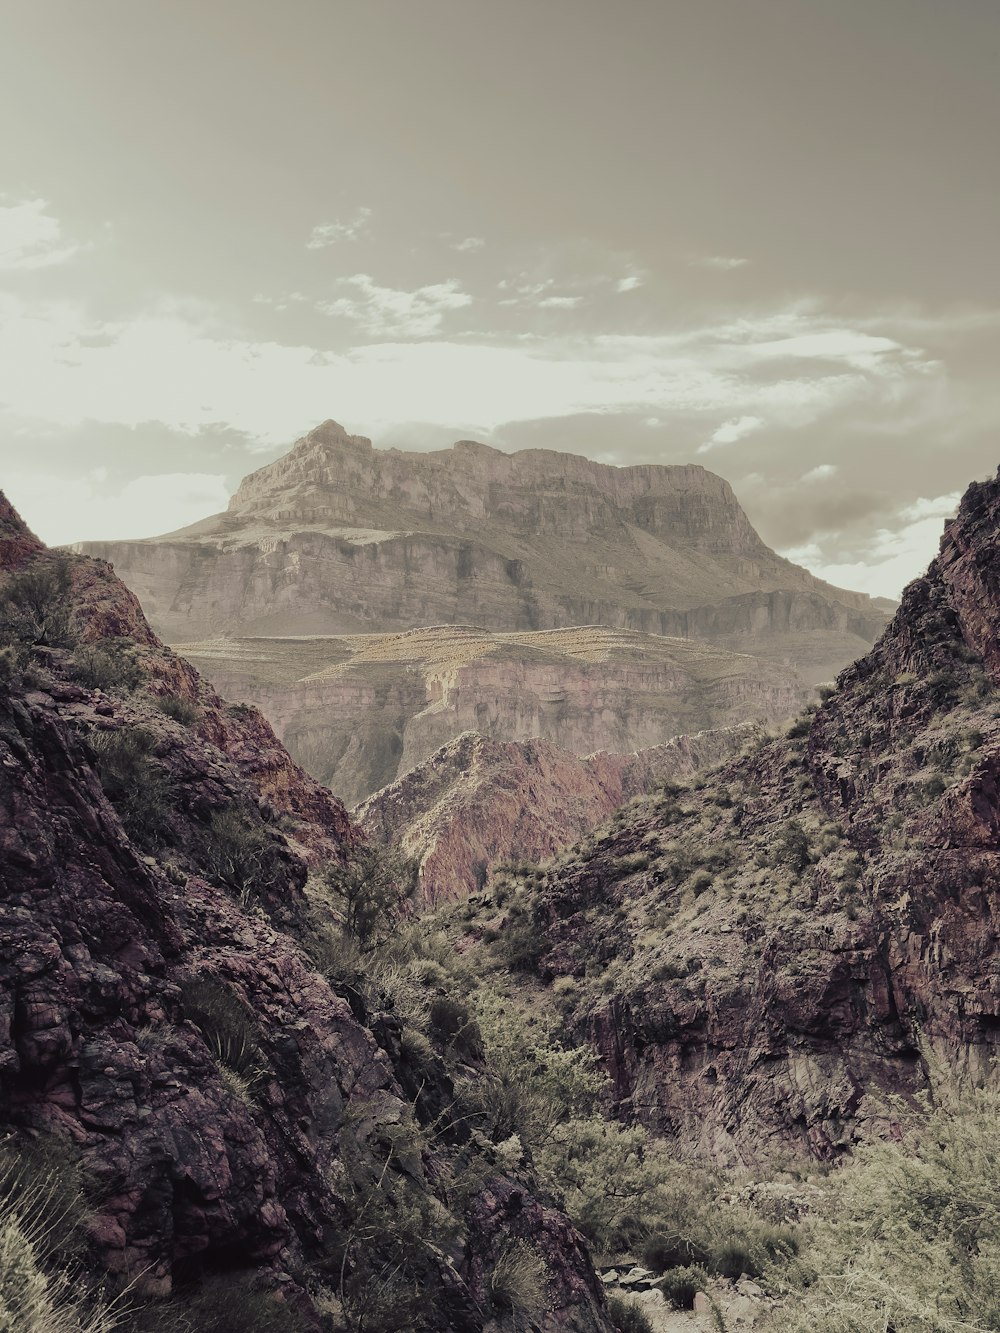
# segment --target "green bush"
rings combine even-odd
[[[97,771],[106,795],[114,806],[129,837],[143,846],[156,845],[169,834],[168,812],[173,800],[174,789],[165,768],[152,757],[157,739],[147,730],[137,727],[125,727],[94,734],[91,739]]]
[[[653,1325],[642,1309],[634,1303],[613,1295],[607,1302],[607,1312],[617,1333],[655,1333]]]
[[[66,648],[72,647],[76,641],[69,595],[71,584],[69,561],[64,558],[52,559],[40,557],[29,566],[9,576],[0,589],[0,643],[21,645],[31,648],[40,646]]]
[[[371,950],[386,940],[398,925],[404,905],[415,894],[417,865],[395,849],[370,844],[353,849],[346,863],[331,863],[326,869],[324,878],[333,908],[342,915],[345,929],[363,951]]]
[[[708,1252],[689,1239],[673,1233],[657,1233],[647,1239],[642,1249],[642,1260],[644,1265],[652,1271],[661,1274],[676,1268],[685,1268],[694,1264],[704,1264],[708,1259]]]
[[[204,871],[212,881],[237,893],[244,904],[251,903],[281,888],[286,881],[281,849],[260,820],[254,817],[249,807],[240,803],[234,803],[224,809],[213,813],[203,836],[202,857]]]
[[[201,717],[201,710],[197,704],[191,700],[175,694],[159,695],[156,700],[156,706],[162,713],[185,726],[190,726]]]
[[[259,1289],[252,1276],[244,1274],[221,1274],[209,1278],[196,1288],[184,1291],[168,1301],[134,1307],[118,1326],[122,1333],[301,1333],[305,1326],[299,1315],[286,1303]]]
[[[547,1267],[541,1256],[525,1241],[517,1240],[506,1247],[497,1258],[489,1279],[489,1295],[494,1308],[509,1316],[517,1329],[525,1329],[533,1325],[546,1308]]]
[[[431,1034],[461,1058],[469,1060],[482,1058],[483,1051],[481,1034],[467,1003],[451,996],[440,996],[431,1001],[428,1012],[428,1021]]]
[[[249,1095],[267,1068],[261,1047],[259,1029],[251,1012],[233,988],[220,979],[210,976],[198,976],[183,981],[181,989],[184,1014],[200,1031],[207,1046],[221,1069],[235,1075],[236,1079],[227,1079],[227,1086],[239,1096]]]
[[[706,1290],[710,1280],[709,1273],[700,1265],[692,1265],[687,1267],[672,1269],[658,1284],[666,1300],[677,1309],[693,1309],[696,1295],[700,1292]]]
[[[90,689],[134,691],[140,686],[146,677],[146,673],[136,659],[133,646],[125,640],[109,639],[79,646],[74,652],[69,669],[73,678]]]
[[[758,1269],[748,1249],[743,1245],[735,1241],[727,1241],[719,1246],[710,1256],[710,1270],[719,1276],[734,1280],[745,1274],[753,1276],[758,1275]]]

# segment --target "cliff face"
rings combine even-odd
[[[203,1275],[257,1274],[286,1301],[287,1328],[318,1329],[317,1292],[327,1290],[332,1311],[355,1269],[399,1237],[370,1230],[360,1253],[357,1192],[390,1175],[396,1199],[415,1199],[432,1220],[447,1216],[442,1181],[457,1151],[480,1170],[442,1243],[420,1249],[421,1281],[435,1293],[434,1310],[406,1323],[415,1329],[481,1330],[489,1317],[488,1276],[505,1243],[526,1235],[546,1260],[548,1309],[538,1327],[606,1333],[602,1296],[583,1246],[563,1216],[534,1197],[527,1182],[507,1177],[468,1137],[440,1135],[423,1150],[399,1145],[424,1112],[414,1104],[428,1089],[447,1099],[449,1075],[433,1052],[420,1089],[403,1053],[399,1019],[343,998],[304,952],[310,872],[354,854],[357,836],[341,804],[295,765],[255,710],[228,706],[146,628],[135,601],[104,566],[45,553],[2,501],[0,508],[0,617],[6,646],[0,656],[0,1118],[5,1154],[51,1143],[79,1165],[89,1185],[88,1264],[115,1284],[133,1280],[132,1299],[161,1297]]]
[[[595,623],[657,634],[752,642],[828,677],[872,643],[885,618],[867,597],[832,588],[769,551],[754,531],[726,482],[697,466],[615,468],[552,450],[508,454],[468,441],[432,454],[375,449],[329,421],[297,443],[286,457],[246,478],[226,512],[176,534],[146,541],[84,544],[86,552],[108,560],[139,597],[154,627],[172,643],[225,635],[303,635],[407,630],[419,625],[470,624],[506,632]],[[819,632],[824,650],[805,654],[796,634]]]
[[[476,731],[493,741],[545,740],[577,756],[604,750],[623,755],[666,744],[679,734],[736,725],[753,720],[781,721],[811,697],[810,682],[799,679],[787,668],[701,643],[610,630],[596,626],[537,633],[490,633],[459,626],[430,628],[400,635],[288,640],[254,639],[183,645],[184,653],[229,696],[250,700],[264,711],[289,749],[306,768],[348,802],[357,802],[421,763],[465,731]]]
[[[492,933],[530,928],[542,1004],[554,977],[575,977],[570,1021],[593,1038],[615,1083],[619,1106],[680,1143],[717,1158],[756,1161],[789,1151],[833,1157],[866,1128],[865,1093],[922,1086],[927,1051],[976,1069],[994,1056],[1000,1027],[1000,992],[995,973],[1000,926],[995,889],[1000,880],[1000,653],[1000,479],[971,487],[927,575],[908,587],[900,610],[876,648],[841,676],[835,691],[812,718],[691,786],[668,790],[624,809],[611,826],[556,862],[534,887],[525,882],[518,914],[505,916],[487,894],[481,906]]]
[[[751,725],[681,736],[667,743],[628,754],[601,752],[580,757],[542,740],[498,741],[467,731],[360,804],[353,815],[373,841],[395,845],[419,861],[422,896],[429,905],[464,898],[481,889],[498,862],[543,862],[607,821],[617,809],[662,781],[680,779],[719,761],[752,741],[759,729]]]

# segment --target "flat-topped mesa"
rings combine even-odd
[[[162,538],[81,545],[81,550],[109,561],[138,596],[153,626],[170,642],[189,642],[224,635],[305,635],[403,631],[419,625],[469,623],[493,631],[523,631],[588,624],[705,639],[744,651],[764,650],[823,679],[869,648],[888,617],[865,596],[833,588],[775,554],[761,541],[726,481],[696,465],[617,467],[561,451],[529,450],[510,455],[472,440],[430,453],[378,448],[330,420],[298,441],[287,455],[247,476],[226,511]]]
[[[697,465],[645,465],[619,467],[561,451],[534,449],[508,454],[479,442],[463,440],[448,449],[426,452],[375,449],[368,438],[350,435],[337,422],[328,421],[296,443],[286,456],[246,477],[229,504],[228,515],[286,525],[291,522],[314,526],[341,524],[377,529],[410,528],[476,535],[484,521],[524,535],[551,534],[577,538],[634,527],[674,546],[759,558],[773,557],[753,528],[727,482]]]

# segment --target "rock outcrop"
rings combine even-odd
[[[172,644],[223,636],[344,634],[408,630],[421,625],[471,624],[500,632],[597,624],[661,635],[697,637],[740,651],[758,650],[806,669],[812,680],[824,680],[871,645],[886,619],[868,597],[833,588],[773,553],[759,538],[726,482],[698,466],[613,467],[562,452],[534,450],[508,455],[482,444],[461,442],[449,450],[425,453],[373,449],[371,443],[328,421],[298,442],[287,456],[244,479],[227,512],[160,539],[84,544],[84,551],[108,560],[138,596],[154,628]]]
[[[181,650],[224,694],[259,705],[298,762],[350,804],[356,803],[418,765],[467,730],[495,741],[543,740],[579,756],[602,750],[624,755],[670,743],[679,734],[728,727],[752,721],[782,722],[814,695],[810,684],[788,668],[703,643],[590,626],[532,633],[489,633],[466,626],[443,626],[394,635],[311,639],[240,639],[181,645]]]
[[[319,973],[307,954],[309,872],[352,855],[358,836],[339,801],[294,765],[256,710],[226,704],[148,630],[133,598],[102,564],[47,554],[0,498],[0,868],[0,1125],[4,1157],[52,1144],[80,1166],[90,1201],[86,1260],[113,1283],[130,1284],[130,1300],[163,1297],[205,1275],[257,1274],[286,1302],[287,1328],[319,1330],[316,1300],[326,1290],[329,1329],[358,1262],[369,1263],[387,1245],[384,1291],[400,1265],[396,1220],[372,1227],[375,1182],[393,1181],[392,1206],[411,1200],[426,1222],[412,1289],[430,1294],[406,1328],[475,1331],[489,1321],[489,1274],[504,1244],[526,1236],[545,1258],[547,1309],[537,1327],[610,1333],[600,1288],[579,1238],[562,1214],[533,1195],[529,1178],[512,1179],[462,1127],[441,1129],[422,1147],[413,1132],[437,1115],[450,1085],[444,1063],[428,1047],[420,1079],[406,1062],[400,1019],[337,993],[335,972]],[[453,1217],[444,1200],[455,1154],[478,1171]],[[42,1183],[31,1206],[45,1211],[48,1185]]]
[[[428,905],[463,898],[483,888],[493,867],[500,863],[541,863],[592,832],[628,801],[648,793],[658,783],[686,778],[751,744],[760,731],[753,723],[679,737],[668,743],[628,754],[602,752],[580,757],[542,740],[508,741],[489,739],[477,732],[466,732],[360,804],[352,813],[363,830],[376,842],[397,846],[418,862],[422,898]]]
[[[996,890],[1000,880],[1000,490],[999,479],[971,487],[926,576],[910,585],[893,622],[873,651],[842,674],[831,697],[788,733],[688,786],[673,787],[624,809],[610,826],[523,883],[513,901],[482,895],[480,927],[459,926],[470,949],[477,938],[528,959],[541,981],[536,1002],[564,1004],[568,1022],[591,1035],[614,1082],[618,1107],[688,1149],[719,1159],[758,1162],[798,1153],[834,1158],[889,1111],[865,1100],[866,1094],[915,1090],[925,1084],[928,1057],[980,1070],[995,1056],[1000,1025],[1000,990],[996,975],[1000,929]],[[550,993],[554,978],[572,978]]]

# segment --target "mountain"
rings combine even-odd
[[[426,625],[470,624],[504,632],[595,624],[656,634],[704,639],[733,650],[759,652],[801,668],[810,681],[825,679],[866,649],[885,623],[885,613],[865,596],[833,588],[775,554],[760,540],[726,482],[697,466],[612,467],[564,452],[529,450],[510,455],[470,441],[430,454],[377,449],[330,420],[297,442],[286,456],[245,478],[226,512],[165,537],[129,542],[86,543],[79,549],[112,562],[120,577],[136,592],[154,628],[172,644],[222,636],[291,636],[403,631]]]
[[[224,694],[259,705],[297,761],[349,803],[360,801],[433,755],[441,747],[470,729],[498,742],[544,739],[576,756],[604,750],[625,754],[666,744],[679,734],[758,721],[783,722],[812,697],[811,685],[789,668],[704,643],[592,626],[536,632],[487,632],[467,626],[441,626],[398,634],[291,639],[261,638],[214,640],[177,646]]]
[[[490,739],[473,730],[463,734],[363,801],[353,813],[361,828],[376,843],[394,845],[418,861],[422,899],[429,904],[466,897],[483,887],[493,867],[508,862],[536,864],[553,856],[606,822],[616,810],[664,781],[676,781],[715,764],[751,742],[760,732],[752,723],[679,737],[667,743],[628,754],[602,752],[579,757],[542,740],[504,741]]]
[[[836,1159],[861,1135],[877,1134],[894,1112],[866,1096],[926,1088],[929,1062],[982,1071],[996,1054],[1000,1017],[996,963],[1000,936],[1000,478],[971,486],[926,576],[909,585],[894,619],[874,649],[844,672],[819,710],[805,714],[788,733],[690,783],[678,783],[622,809],[613,821],[547,867],[501,875],[452,918],[457,947],[515,960],[534,1012],[550,1009],[570,1030],[594,1043],[614,1084],[616,1111],[704,1157],[759,1165],[783,1156]]]
[[[480,1333],[512,1308],[546,1332],[612,1333],[603,1294],[579,1234],[538,1186],[529,1163],[502,1151],[478,1127],[484,1117],[458,1091],[484,1072],[482,1049],[448,1029],[426,990],[401,1013],[371,951],[371,934],[348,935],[341,887],[372,854],[338,801],[294,764],[256,709],[226,703],[151,633],[136,601],[103,563],[47,552],[0,495],[0,1254],[0,1322],[12,1329],[253,1329],[258,1333],[310,1333],[361,1328]]]

